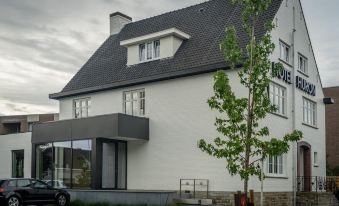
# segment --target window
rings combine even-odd
[[[21,179],[17,180],[17,187],[29,187],[31,184],[29,179]]]
[[[316,103],[312,101],[305,98],[303,98],[303,121],[304,123],[312,126],[316,126],[316,113],[317,109],[316,107]]]
[[[92,145],[92,140],[78,140],[76,141],[58,142],[50,143],[43,145],[38,145],[36,148],[36,159],[35,163],[36,167],[36,178],[41,180],[47,184],[54,187],[59,188],[90,188],[92,183],[91,177],[92,175],[91,167]]]
[[[150,60],[159,58],[160,56],[160,41],[158,40],[154,41],[145,43],[139,45],[139,59],[141,62]]]
[[[314,152],[314,157],[313,162],[314,166],[318,166],[318,153],[316,152]]]
[[[283,175],[284,173],[284,160],[283,155],[279,156],[269,156],[267,162],[267,173],[271,175]]]
[[[92,144],[92,140],[80,140],[76,141],[73,141],[73,152],[72,150],[73,157],[72,178],[72,187],[75,188],[90,188],[91,186],[91,173],[92,175],[91,166],[91,162]]]
[[[78,99],[74,100],[73,106],[74,108],[74,118],[81,118],[88,117],[90,114],[91,102],[90,98],[84,98],[82,99]]]
[[[134,90],[136,91],[132,91],[124,92],[123,99],[124,97],[124,113],[127,114],[137,116],[144,116],[145,114],[145,91],[143,90]]]
[[[7,187],[16,187],[17,183],[17,180],[10,180],[7,185]]]
[[[28,132],[32,132],[33,124],[33,122],[28,122]]]
[[[4,123],[3,125],[6,132],[6,134],[13,134],[20,133],[21,131],[21,123]]]
[[[281,59],[287,63],[290,63],[290,47],[286,44],[281,41],[280,42],[280,59]]]
[[[53,143],[53,151],[54,155],[53,158],[54,168],[53,179],[55,184],[58,181],[62,181],[64,184],[66,189],[71,187],[71,173],[72,157],[72,153],[71,155],[72,148],[71,141],[67,141],[65,142],[57,142]],[[55,185],[53,186],[57,187],[59,186]]]
[[[276,112],[277,114],[286,115],[286,104],[287,106],[286,99],[286,88],[274,83],[271,83],[269,87],[269,96],[271,103],[272,104],[276,106],[277,108]]]
[[[298,67],[300,71],[306,74],[307,74],[307,67],[308,65],[307,58],[303,56],[300,54],[298,56]]]
[[[24,150],[20,150],[16,151],[12,151],[12,178],[23,178],[24,176]]]

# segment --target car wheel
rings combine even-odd
[[[21,204],[21,200],[16,196],[10,196],[12,197],[8,198],[7,203],[8,206],[20,206]]]
[[[60,194],[57,198],[57,205],[60,206],[66,206],[68,203],[67,197],[63,194]]]

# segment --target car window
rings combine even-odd
[[[18,180],[17,182],[17,186],[20,187],[29,187],[31,183],[30,184],[30,180],[24,179],[26,180]]]
[[[32,180],[32,186],[35,188],[39,188],[43,189],[48,188],[48,185],[45,183],[41,181],[36,180]]]
[[[8,181],[8,182],[7,186],[10,187],[16,187],[16,180],[12,180]]]

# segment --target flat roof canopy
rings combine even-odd
[[[149,140],[149,119],[147,118],[132,116],[119,113],[112,114],[89,117],[85,118],[65,120],[41,123],[33,125],[32,136],[32,143],[36,144],[39,143],[44,143],[64,141],[84,139],[105,138],[128,141],[135,140]]]

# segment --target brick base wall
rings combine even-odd
[[[264,206],[293,206],[293,192],[265,192],[264,195]],[[216,205],[234,206],[234,192],[220,192],[210,191],[208,197],[208,199],[213,199]],[[260,192],[256,192],[254,195],[255,205],[260,205]],[[196,198],[198,199],[202,199],[206,198],[206,192],[197,192],[196,194]],[[182,196],[184,197],[182,198],[193,198],[192,194],[186,194]]]
[[[327,192],[320,193],[310,192],[298,192],[297,195],[297,206],[337,206],[339,205],[337,200],[333,193]]]

